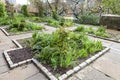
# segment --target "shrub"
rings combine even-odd
[[[86,29],[87,33],[92,34],[96,33],[95,32],[95,30],[91,27],[90,27]]]
[[[36,32],[33,34],[31,42],[31,46],[32,48],[35,52],[36,53],[35,58],[39,59],[45,63],[50,64],[51,64],[51,65],[55,70],[57,67],[61,67],[66,68],[73,65],[73,63],[76,59],[85,58],[89,56],[90,54],[94,54],[92,53],[100,50],[103,49],[101,42],[95,41],[88,40],[90,39],[83,33],[76,33],[67,31],[63,28],[59,28],[57,31],[51,34],[43,34]],[[91,48],[92,46],[92,50]]]
[[[69,20],[65,20],[64,24],[63,25],[63,26],[70,27],[74,24],[73,21]]]
[[[84,15],[80,15],[79,18],[79,23],[84,24],[99,25],[99,16],[98,16],[91,14],[82,14]]]
[[[27,5],[23,5],[21,9],[23,15],[27,17],[28,16],[29,16],[27,9]]]
[[[106,30],[105,26],[100,26],[96,32],[95,33],[96,36],[99,36],[107,38],[109,37],[107,33],[106,34]]]
[[[79,26],[74,30],[80,32],[85,32],[85,30],[84,26]]]
[[[0,2],[0,17],[5,17],[6,15],[5,7],[4,3]]]
[[[16,21],[18,20],[14,21],[13,21],[9,28],[7,29],[14,32],[25,31],[38,30],[42,30],[43,28],[43,26],[34,24],[33,23],[25,22],[24,20],[18,21],[20,20]],[[13,31],[14,29],[15,31]],[[12,29],[13,29],[13,30],[12,31]],[[16,29],[17,30],[15,30],[15,29]]]

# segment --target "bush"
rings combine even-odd
[[[74,30],[80,32],[85,32],[85,30],[84,26],[79,26]]]
[[[23,15],[27,17],[29,16],[27,9],[27,5],[23,5],[21,9]]]
[[[107,38],[109,37],[107,33],[106,34],[106,30],[105,26],[100,26],[95,33],[96,36],[99,36]]]
[[[92,53],[100,50],[103,49],[101,42],[95,41],[88,40],[90,39],[83,33],[75,33],[67,31],[66,32],[64,28],[60,28],[55,32],[51,34],[53,35],[49,34],[43,34],[36,32],[33,34],[31,42],[31,46],[32,48],[35,52],[36,53],[35,58],[39,59],[44,62],[48,64],[52,64],[51,65],[55,70],[58,67],[66,68],[73,65],[73,63],[76,59],[85,58],[89,56],[90,54],[94,54]],[[92,50],[91,48],[92,46]]]
[[[70,27],[75,23],[71,20],[65,20],[64,24],[63,25],[63,26]]]
[[[80,15],[79,18],[79,23],[84,24],[97,25],[99,25],[99,16],[91,14],[82,14],[84,15]]]
[[[20,31],[42,30],[43,29],[43,26],[40,25],[37,25],[32,23],[26,22],[24,20],[21,20],[21,21],[18,20],[18,21],[14,21],[12,23],[8,29],[9,30],[14,32],[19,32]],[[16,30],[15,29],[16,29]],[[14,31],[15,30],[15,31]]]
[[[10,18],[6,16],[7,17],[4,17],[0,18],[0,25],[9,25],[11,22]]]
[[[5,17],[6,15],[5,7],[4,3],[0,2],[0,17]]]
[[[92,34],[96,33],[95,32],[95,30],[91,27],[90,27],[86,29],[87,33]]]

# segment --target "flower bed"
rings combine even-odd
[[[77,32],[81,32],[87,34],[87,35],[99,38],[111,41],[120,43],[120,37],[115,37],[118,36],[111,33],[106,32],[106,28],[104,26],[100,26],[97,30],[94,30],[92,27],[88,28],[84,28],[84,26],[79,26],[73,31]]]
[[[84,34],[79,34],[72,32],[67,31],[63,28],[60,28],[55,32],[51,34],[45,34],[37,33],[37,32],[33,34],[32,38],[29,38],[22,41],[23,40],[18,40],[21,41],[20,43],[24,44],[25,47],[31,47],[28,51],[27,49],[29,48],[24,48],[10,51],[10,50],[5,52],[4,55],[9,54],[6,56],[9,56],[9,60],[8,58],[7,60],[9,64],[14,64],[14,63],[18,66],[27,62],[28,60],[26,59],[30,59],[31,62],[31,57],[33,62],[41,71],[42,69],[43,73],[47,75],[49,79],[54,80],[60,79],[61,80],[65,79],[76,72],[83,68],[87,65],[93,61],[97,58],[99,57],[107,51],[110,49],[108,48],[103,47],[100,41],[92,41]],[[33,54],[32,57],[29,51],[33,50],[32,51],[31,53]],[[27,58],[29,54],[30,57],[30,58],[28,58]],[[23,62],[18,62],[20,61],[22,61]],[[19,54],[18,55],[14,55],[17,54]],[[21,56],[19,56],[20,53]],[[27,57],[26,55],[27,53]],[[19,59],[17,58],[21,58]],[[16,60],[18,59],[18,61]],[[26,44],[28,45],[25,45]],[[10,60],[12,61],[9,61]]]
[[[26,33],[35,31],[36,30],[41,30],[45,28],[41,25],[34,24],[29,22],[21,21],[22,22],[18,22],[20,21],[16,22],[12,24],[8,27],[6,28],[2,28],[2,30],[5,34],[9,36],[9,35],[13,35]]]

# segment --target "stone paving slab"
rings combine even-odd
[[[115,80],[107,76],[101,72],[97,70],[93,69],[92,71],[88,72],[88,74],[81,80]]]
[[[0,60],[0,67],[6,65],[7,65],[7,64],[4,57],[1,57]]]
[[[9,67],[6,65],[2,66],[0,66],[0,75],[8,71],[9,71]],[[1,77],[0,79],[1,80]]]
[[[107,76],[103,73],[95,69],[90,66],[88,66],[86,67],[71,77],[66,80],[115,80]]]
[[[20,67],[18,67],[14,69],[0,75],[0,80],[23,80],[36,74],[40,72],[39,71],[33,64],[27,64],[29,65],[24,65]]]
[[[28,33],[24,34],[16,35],[12,36],[8,36],[11,40],[14,39],[22,39],[32,37],[32,34],[34,33]]]
[[[120,80],[120,53],[119,55],[120,52],[112,49],[111,48],[110,52],[107,53],[103,56],[97,60],[92,64],[92,68],[93,67],[98,70],[108,75],[117,80]]]
[[[30,77],[24,80],[48,80],[42,73],[38,73],[34,75],[33,75]]]

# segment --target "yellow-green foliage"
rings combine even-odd
[[[36,52],[36,54],[35,58],[40,59],[44,62],[48,64],[52,64],[51,65],[55,70],[58,67],[62,67],[66,68],[73,65],[73,63],[75,64],[74,60],[75,61],[77,59],[85,58],[89,56],[90,54],[94,54],[96,52],[101,50],[102,49],[103,49],[101,42],[97,41],[93,41],[89,40],[87,36],[83,33],[80,33],[82,34],[67,31],[63,28],[59,28],[58,30],[51,34],[43,34],[37,33],[37,32],[33,34],[32,40],[31,42],[32,46],[31,44],[32,49]]]

